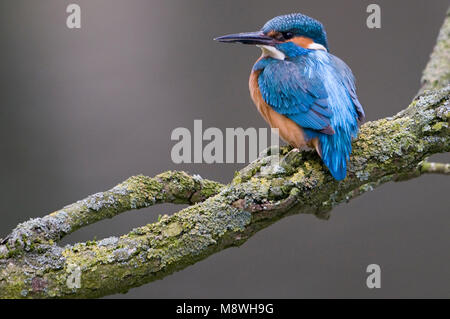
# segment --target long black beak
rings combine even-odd
[[[273,38],[266,35],[260,31],[255,32],[249,32],[234,34],[226,35],[219,37],[213,39],[220,42],[229,43],[233,43],[237,42],[245,44],[260,45],[274,45],[280,42]]]

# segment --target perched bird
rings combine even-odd
[[[266,23],[260,31],[226,35],[214,39],[221,42],[230,43],[238,42],[255,45],[262,49],[262,55],[253,66],[249,81],[251,97],[259,112],[272,128],[277,128],[282,139],[294,147],[299,148],[311,147],[315,149],[335,179],[340,180],[345,179],[347,163],[351,152],[351,140],[357,136],[359,122],[364,120],[364,111],[357,97],[353,74],[348,66],[339,58],[329,53],[326,33],[323,26],[319,21],[299,13],[294,13],[273,18]]]

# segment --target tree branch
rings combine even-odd
[[[424,161],[420,166],[420,169],[422,174],[426,173],[431,174],[437,174],[450,175],[450,164],[439,163],[431,162]]]
[[[236,174],[232,182],[227,186],[190,176],[183,172],[167,172],[152,178],[141,176],[132,177],[123,183],[106,192],[96,194],[42,218],[34,219],[19,225],[0,243],[0,298],[97,297],[120,292],[166,276],[228,247],[240,245],[259,230],[288,215],[308,212],[327,219],[332,208],[390,181],[400,181],[414,178],[426,173],[448,173],[448,164],[433,164],[425,161],[429,155],[450,151],[450,112],[449,99],[450,95],[448,50],[450,38],[449,31],[449,14],[447,16],[436,46],[424,74],[421,93],[407,108],[395,116],[363,124],[359,137],[354,142],[346,180],[339,182],[334,180],[315,153],[284,147],[270,150]],[[60,247],[55,242],[79,228],[105,218],[110,218],[126,210],[144,207],[161,202],[187,203],[192,205],[170,216],[164,215],[158,222],[137,228],[126,235]],[[277,151],[282,156],[279,163],[272,160]]]
[[[422,86],[419,94],[426,90],[442,88],[449,84],[450,80],[450,7],[447,11],[445,20],[440,30],[437,41],[432,53],[429,61],[423,73],[422,80],[421,78]]]
[[[184,172],[169,171],[152,178],[141,175],[131,177],[122,183],[107,191],[94,194],[41,218],[35,218],[20,224],[4,239],[0,240],[0,244],[7,246],[9,255],[23,251],[31,251],[38,244],[50,244],[61,239],[66,235],[71,233],[82,227],[86,226],[107,218],[112,218],[120,213],[134,209],[139,209],[162,203],[192,204],[202,201],[218,192],[224,186],[219,183],[203,179],[198,175],[191,176]]]

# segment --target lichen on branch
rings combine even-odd
[[[161,203],[193,204],[203,200],[215,194],[224,186],[220,183],[204,179],[197,175],[191,176],[184,172],[169,171],[152,178],[141,175],[131,177],[122,183],[107,191],[94,194],[41,218],[35,218],[20,224],[4,239],[0,243],[7,247],[9,255],[38,249],[44,244],[51,244],[82,227],[107,218],[111,218],[123,212],[147,207]]]
[[[421,80],[422,85],[421,92],[432,89],[436,89],[444,87],[450,83],[450,7],[447,11],[445,20],[440,30],[436,44],[426,67]]]

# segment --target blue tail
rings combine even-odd
[[[329,170],[334,178],[339,181],[344,179],[346,177],[347,167],[347,162],[350,156],[352,150],[351,141],[351,135],[339,129],[337,129],[334,135],[325,135],[323,134],[319,135],[319,139],[320,143],[322,160]]]

